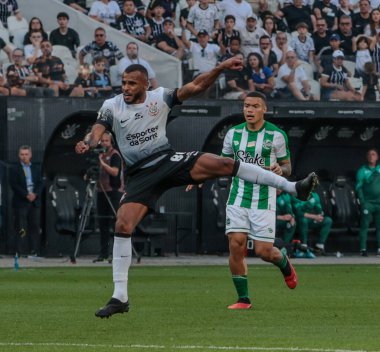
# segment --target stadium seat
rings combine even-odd
[[[359,78],[354,77],[350,77],[349,80],[349,81],[351,85],[356,91],[361,92],[362,90],[363,85],[363,81],[361,77]]]
[[[355,70],[355,66],[356,66],[355,62],[347,60],[345,60],[343,61],[343,65],[350,73],[352,78],[353,76],[354,78]]]
[[[314,79],[314,71],[313,66],[309,63],[305,61],[301,60],[298,61],[300,62],[302,67],[303,67],[306,74],[309,79],[312,80]]]
[[[139,242],[144,244],[144,248],[143,250],[145,255],[152,256],[159,251],[162,250],[163,245],[162,242],[163,236],[167,235],[169,231],[169,224],[167,216],[165,214],[157,213],[155,214],[148,214],[139,224],[136,229],[136,233],[131,237],[134,243]]]
[[[345,176],[337,176],[333,182],[330,187],[330,191],[332,207],[332,213],[334,221],[334,225],[350,229],[358,225],[359,217],[359,209],[354,189],[349,183]]]
[[[59,57],[62,61],[65,61],[65,59],[73,59],[72,53],[71,53],[70,49],[65,46],[59,45],[53,45],[53,48],[52,55],[55,56]]]
[[[20,47],[19,43],[19,39],[21,36],[21,32],[25,35],[28,31],[28,23],[26,19],[24,18],[23,17],[21,21],[16,18],[16,16],[9,16],[7,20],[8,30],[9,32],[9,36],[13,38],[13,43],[17,46],[15,47]],[[15,39],[17,39],[17,43],[16,44]],[[22,42],[21,40],[21,44],[23,48]]]
[[[320,82],[312,79],[308,82],[310,82],[311,89],[310,91],[313,96],[315,99],[316,100],[320,100],[321,91],[320,86]]]
[[[4,40],[7,43],[5,44],[9,44],[10,42],[9,33],[7,29],[5,28],[0,28],[0,38]]]
[[[76,235],[79,204],[79,193],[71,184],[67,176],[61,175],[56,175],[49,189],[49,194],[51,198],[51,203],[56,212],[56,217],[57,215],[55,226],[57,232],[64,235]]]
[[[110,67],[110,74],[111,86],[114,87],[121,87],[121,77],[118,72],[118,65],[113,65],[111,66]]]
[[[73,60],[64,62],[64,66],[68,82],[70,83],[68,84],[73,84],[78,75],[78,65],[76,61],[77,60],[71,59]]]

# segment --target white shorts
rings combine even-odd
[[[227,205],[226,212],[226,234],[233,232],[240,232],[247,233],[249,237],[254,240],[273,243],[275,238],[276,228],[276,211],[272,210],[262,210],[254,209],[254,210],[234,205]]]

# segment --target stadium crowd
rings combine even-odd
[[[217,88],[205,95],[222,97],[226,99],[243,99],[248,91],[258,91],[264,93],[268,99],[280,98],[300,100],[317,100],[374,101],[377,97],[380,62],[380,13],[378,0],[261,0],[251,4],[244,0],[225,0],[221,1],[205,0],[187,0],[183,2],[176,0],[152,0],[148,3],[140,0],[63,0],[65,4],[100,22],[125,33],[134,40],[132,47],[118,48],[105,28],[99,27],[94,32],[94,41],[82,44],[79,33],[70,27],[70,17],[65,11],[57,14],[57,27],[49,33],[44,28],[42,21],[36,17],[26,20],[17,5],[17,0],[2,0],[0,4],[0,49],[5,52],[0,58],[2,65],[0,73],[0,94],[19,96],[53,96],[108,97],[120,92],[121,72],[130,64],[140,62],[148,69],[152,89],[158,86],[155,73],[145,58],[138,55],[138,42],[144,42],[182,61],[185,82],[208,70],[229,57],[239,55],[244,59],[245,69],[239,72],[227,72],[217,83]],[[62,58],[70,53],[75,63],[75,76]]]

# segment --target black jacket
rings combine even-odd
[[[9,178],[11,187],[13,191],[12,206],[14,208],[19,208],[26,207],[31,202],[26,198],[28,194],[25,174],[21,163],[20,162],[10,170]],[[40,167],[32,163],[31,168],[32,178],[34,186],[34,192],[37,196],[36,200],[32,203],[36,207],[41,207],[41,200],[42,180]]]

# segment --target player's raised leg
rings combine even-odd
[[[294,195],[301,200],[307,200],[318,183],[318,176],[314,173],[310,173],[305,179],[295,182],[291,182],[280,176],[268,170],[266,170],[257,165],[243,162],[235,161],[229,158],[221,157],[213,154],[205,153],[196,162],[190,173],[193,180],[199,182],[223,176],[236,176],[246,181],[261,185],[265,185],[280,189],[293,195]]]
[[[128,273],[132,257],[132,248],[131,237],[135,228],[148,212],[148,207],[138,203],[127,203],[121,205],[117,213],[117,219],[115,229],[113,251],[113,258],[112,265],[113,273],[114,291],[112,297],[105,306],[99,309],[95,314],[98,317],[103,318],[107,318],[114,314],[128,312],[129,308],[128,291]]]

